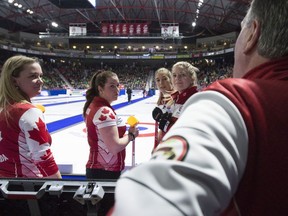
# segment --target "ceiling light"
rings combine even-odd
[[[57,28],[58,26],[59,25],[55,22],[52,22],[51,24],[52,26]]]

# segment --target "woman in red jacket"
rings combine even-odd
[[[199,73],[199,69],[193,66],[189,63],[184,61],[176,62],[172,67],[172,83],[176,92],[172,93],[170,99],[165,106],[165,110],[162,109],[163,114],[158,118],[159,124],[159,128],[161,131],[163,137],[178,119],[180,115],[183,104],[187,101],[189,97],[198,92],[197,89],[197,73]]]
[[[90,87],[86,93],[86,102],[84,106],[83,113],[87,129],[88,142],[90,146],[90,152],[89,159],[86,165],[86,177],[89,179],[116,179],[120,176],[121,172],[125,167],[125,149],[128,144],[138,136],[139,130],[135,127],[129,127],[128,136],[124,136],[126,130],[126,126],[124,120],[117,116],[111,104],[114,101],[118,100],[119,90],[119,80],[116,73],[109,71],[97,71],[91,79]]]
[[[2,68],[0,83],[0,177],[4,177],[49,178],[62,178],[50,148],[52,141],[51,137],[47,129],[42,111],[31,103],[31,98],[40,94],[42,89],[43,83],[42,77],[43,73],[38,59],[21,55],[17,55],[7,59]]]
[[[172,75],[171,71],[166,68],[162,68],[164,67],[158,69],[155,73],[155,82],[157,87],[159,91],[159,97],[157,101],[157,106],[154,110],[152,114],[156,121],[155,122],[155,135],[154,148],[156,148],[163,136],[162,131],[157,127],[159,127],[158,122],[156,117],[158,113],[154,111],[157,110],[160,112],[166,112],[167,103],[171,100],[171,94],[176,92],[175,91],[172,82]]]

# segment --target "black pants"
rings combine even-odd
[[[86,178],[89,179],[98,179],[96,180],[100,179],[103,180],[108,179],[106,180],[113,179],[118,179],[120,177],[121,173],[121,171],[118,172],[114,171],[109,171],[97,169],[92,169],[86,168]]]
[[[86,177],[87,179],[100,180],[100,181],[105,180],[114,180],[119,178],[121,174],[121,172],[108,171],[97,169],[90,169],[86,168]],[[98,204],[98,216],[106,216],[108,212],[114,205],[115,200],[114,197],[114,193],[106,193],[103,198]],[[93,208],[92,204],[87,207],[89,208]]]
[[[132,101],[131,100],[131,94],[128,94],[128,102]]]

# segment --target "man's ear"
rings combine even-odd
[[[246,54],[250,52],[252,50],[256,48],[260,34],[261,28],[260,30],[260,25],[259,21],[254,19],[250,26],[247,40],[246,45],[244,49],[244,53]]]

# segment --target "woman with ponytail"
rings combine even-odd
[[[89,179],[118,179],[122,171],[125,167],[124,160],[125,162],[125,147],[138,136],[138,129],[134,127],[130,127],[128,131],[128,136],[124,136],[126,129],[125,121],[116,115],[115,111],[111,105],[112,102],[118,100],[119,90],[119,80],[117,74],[111,71],[98,71],[93,76],[90,83],[90,87],[86,93],[86,102],[84,106],[83,113],[87,129],[88,142],[90,146],[90,152],[89,159],[86,165],[86,177]]]
[[[116,115],[115,111],[111,105],[112,102],[118,100],[119,90],[119,80],[117,74],[111,71],[98,71],[93,76],[90,82],[90,86],[86,93],[86,102],[84,106],[83,113],[86,125],[88,142],[90,146],[89,158],[86,167],[86,179],[118,179],[125,166],[125,156],[126,152],[125,149],[127,145],[137,137],[139,132],[136,127],[130,127],[128,131],[128,136],[124,136],[126,129],[125,121]],[[105,195],[100,204],[101,206],[98,212],[99,215],[106,215],[108,211],[114,203],[114,194],[105,194]]]

